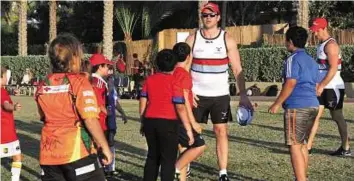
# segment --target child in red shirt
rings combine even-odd
[[[1,70],[1,137],[0,152],[1,158],[8,157],[12,157],[13,161],[11,170],[12,176],[12,181],[19,181],[22,164],[21,150],[19,141],[17,137],[14,119],[13,111],[17,111],[21,109],[21,105],[18,103],[13,104],[13,103],[5,87],[7,83],[7,73],[6,75],[7,70],[2,65]]]
[[[173,74],[174,68],[177,62],[177,58],[173,51],[168,49],[164,49],[158,53],[156,60],[156,64],[160,72],[148,77],[145,82],[140,97],[140,113],[142,126],[141,133],[145,135],[148,146],[148,153],[145,165],[144,174],[144,181],[152,181],[157,180],[159,168],[161,165],[161,181],[170,181],[174,180],[175,168],[175,164],[177,157],[179,126],[179,121],[178,117],[181,119],[186,130],[188,138],[188,144],[192,146],[194,139],[191,126],[188,119],[186,109],[184,105],[185,101],[182,90],[176,86]]]
[[[180,180],[178,181],[185,181],[187,176],[186,170],[187,165],[197,158],[204,152],[205,148],[205,142],[201,135],[201,126],[196,121],[193,114],[192,109],[193,105],[192,80],[191,76],[189,72],[190,68],[190,65],[192,61],[191,50],[190,46],[187,43],[181,42],[174,45],[173,50],[178,57],[178,61],[173,75],[174,75],[176,81],[176,85],[183,91],[188,118],[190,122],[193,129],[194,142],[192,145],[188,145],[188,137],[185,129],[181,126],[179,134],[180,157],[176,163],[176,176],[174,176]]]
[[[109,68],[108,65],[112,65],[112,62],[106,59],[103,55],[99,54],[95,54],[90,58],[89,62],[90,61],[92,67],[91,72],[92,70],[92,84],[97,100],[98,107],[100,108],[99,119],[100,124],[103,131],[107,131],[106,118],[107,114],[106,105],[106,101],[107,91],[108,87],[106,82],[104,79],[104,77],[108,76],[108,72]]]

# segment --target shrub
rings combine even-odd
[[[239,49],[242,62],[242,65],[246,81],[251,82],[251,81],[272,82],[281,82],[282,80],[283,61],[290,53],[283,47],[272,47],[268,48],[251,48]],[[16,80],[21,80],[24,72],[26,68],[30,68],[34,74],[34,76],[38,77],[46,75],[50,69],[50,64],[47,56],[43,55],[37,56],[27,56],[23,57],[19,56],[1,56],[1,65],[3,66],[8,65],[12,72],[13,78]],[[354,82],[354,45],[345,45],[341,47],[343,63],[343,69],[342,73],[343,79],[347,82]],[[314,58],[316,54],[316,47],[310,47],[306,49]],[[85,53],[85,59],[87,60],[90,55]],[[230,79],[232,80],[234,76],[231,74]],[[229,70],[230,74],[233,73]]]

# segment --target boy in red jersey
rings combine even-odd
[[[158,53],[156,60],[156,64],[159,70],[159,72],[147,78],[141,91],[140,106],[140,112],[142,127],[141,132],[145,135],[148,146],[148,153],[144,170],[144,181],[153,181],[157,180],[159,168],[161,165],[161,181],[170,181],[174,180],[175,169],[175,165],[177,157],[179,128],[179,117],[183,123],[188,137],[188,145],[192,145],[194,141],[192,129],[188,118],[186,109],[184,105],[185,101],[182,89],[178,88],[175,84],[173,73],[177,61],[177,57],[172,50],[164,49]]]
[[[5,88],[7,81],[7,73],[6,75],[7,70],[2,65],[1,70],[1,137],[0,152],[1,158],[8,157],[12,157],[13,161],[11,170],[12,176],[12,181],[19,181],[22,164],[21,150],[19,141],[17,137],[14,119],[13,111],[17,111],[21,109],[21,105],[18,103],[13,104],[13,103],[8,93]]]
[[[201,155],[204,151],[206,147],[204,139],[200,135],[202,130],[200,125],[196,121],[193,114],[192,109],[193,100],[192,87],[192,80],[191,76],[189,72],[191,63],[191,47],[186,43],[182,42],[176,44],[173,48],[174,53],[178,56],[178,62],[174,72],[174,76],[176,81],[176,85],[183,91],[188,118],[190,122],[193,129],[194,142],[193,145],[188,145],[188,137],[185,129],[181,125],[179,134],[180,156],[176,163],[176,174],[175,178],[181,181],[185,181],[187,176],[186,171],[186,166]]]
[[[107,130],[106,119],[107,114],[106,105],[106,97],[108,88],[107,83],[104,79],[104,77],[108,76],[108,72],[109,68],[108,65],[112,65],[112,62],[106,59],[103,55],[99,54],[95,54],[90,58],[90,62],[92,67],[91,71],[92,73],[92,85],[97,99],[97,103],[100,109],[99,116],[99,120],[102,130],[105,131]]]

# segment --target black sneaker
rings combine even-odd
[[[308,149],[308,154],[311,155],[312,153],[312,148],[310,149]]]
[[[179,181],[180,179],[180,173],[175,173],[175,178],[174,179],[175,181]]]
[[[230,181],[227,175],[225,174],[224,174],[219,177],[219,181]]]
[[[351,156],[351,153],[350,148],[347,150],[346,150],[341,147],[339,148],[334,152],[329,155],[334,156],[345,156],[343,157],[347,156]]]

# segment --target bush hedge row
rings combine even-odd
[[[252,82],[250,81],[275,82],[273,81],[281,82],[281,73],[283,68],[282,64],[284,60],[289,54],[285,48],[277,47],[272,47],[270,48],[250,48],[240,49],[240,55],[242,60],[242,64],[246,81]],[[28,56],[24,57],[16,56],[1,56],[1,65],[3,66],[8,65],[12,72],[13,78],[20,81],[26,68],[30,68],[34,74],[34,76],[44,76],[48,72],[50,68],[50,64],[47,56],[43,55],[37,56]],[[343,62],[343,70],[342,75],[346,82],[354,82],[354,45],[346,45],[341,47],[342,56]],[[310,47],[306,50],[315,58],[316,51],[316,47]],[[90,55],[86,54],[84,59],[88,59]]]

